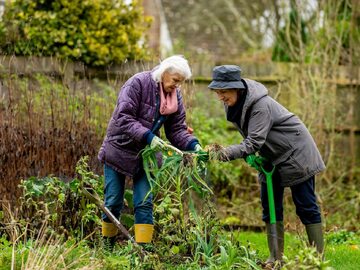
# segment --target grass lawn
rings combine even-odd
[[[339,237],[339,241],[335,241],[334,234],[330,233],[325,235],[326,240],[325,255],[326,260],[330,260],[330,266],[337,270],[356,270],[360,269],[360,238],[358,237],[348,240]],[[258,254],[261,259],[265,260],[268,255],[268,251],[265,233],[245,232],[240,232],[239,236],[242,242],[248,242],[252,248],[258,251]],[[295,258],[299,250],[303,245],[302,241],[306,238],[301,239],[298,235],[287,233],[285,233],[285,256],[291,259]]]

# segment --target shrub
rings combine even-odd
[[[146,55],[145,45],[142,41],[144,31],[149,25],[151,19],[143,16],[140,4],[136,0],[127,5],[123,0],[110,1],[106,0],[57,0],[53,1],[43,0],[30,1],[26,0],[15,0],[7,3],[0,28],[1,41],[0,46],[3,52],[7,54],[26,55],[53,56],[81,61],[89,65],[98,66],[121,62],[127,59],[143,59]]]
[[[40,179],[33,177],[22,181],[20,186],[24,194],[20,198],[20,209],[19,224],[26,224],[31,231],[37,232],[43,225],[46,220],[48,228],[67,237],[83,238],[95,231],[100,224],[100,211],[96,205],[92,203],[81,193],[80,188],[83,185],[91,185],[101,196],[103,189],[102,178],[89,171],[87,166],[88,158],[84,157],[78,163],[76,169],[77,173],[81,176],[81,180],[75,179],[67,183],[55,177],[47,177]]]

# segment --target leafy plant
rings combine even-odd
[[[183,233],[185,229],[185,215],[183,205],[183,197],[191,190],[193,190],[199,194],[203,194],[206,192],[213,193],[206,183],[200,176],[201,171],[204,170],[206,165],[201,161],[197,155],[189,153],[181,154],[171,149],[161,152],[163,164],[159,168],[156,152],[148,146],[142,151],[144,169],[149,181],[151,187],[151,191],[155,196],[159,194],[170,196],[172,202],[179,212],[180,223],[178,229]]]
[[[44,220],[48,222],[48,226],[59,233],[63,233],[68,236],[79,238],[83,238],[87,235],[93,232],[96,227],[100,224],[100,211],[96,206],[83,196],[79,189],[83,185],[91,185],[99,194],[103,194],[103,182],[101,178],[90,171],[87,166],[88,157],[85,157],[80,160],[76,169],[82,180],[74,179],[67,183],[55,177],[36,178],[32,177],[21,182],[20,186],[24,194],[20,198],[20,220],[25,220],[33,230],[37,230]]]
[[[202,265],[204,264],[211,268],[221,269],[242,268],[246,269],[249,265],[257,270],[255,259],[248,250],[248,248],[235,244],[234,239],[225,241],[222,235],[220,222],[215,215],[214,207],[210,199],[213,194],[207,183],[202,179],[203,173],[207,165],[195,154],[169,150],[160,152],[163,162],[162,167],[158,166],[158,162],[155,151],[148,147],[142,152],[144,168],[149,180],[151,184],[151,190],[155,195],[155,204],[156,226],[159,227],[159,235],[156,240],[157,246],[159,246],[159,253],[172,262],[181,261],[183,256],[190,256],[192,261]],[[229,263],[229,261],[225,262],[224,258],[229,251],[231,258],[236,257],[237,259]],[[218,259],[218,252],[222,253],[223,259]]]
[[[355,236],[357,235],[353,232],[342,229],[343,230],[339,230],[331,234],[326,238],[328,244],[342,244],[347,243],[354,244],[357,240],[360,244],[360,239]]]
[[[307,247],[305,243],[304,243],[303,247],[300,249],[298,253],[293,260],[289,260],[286,256],[284,256],[284,260],[285,264],[284,263],[283,269],[288,270],[301,270],[310,269],[329,270],[333,270],[333,268],[329,266],[331,262],[324,260],[323,261],[322,255],[317,253],[316,249],[313,247]]]
[[[213,93],[208,90],[194,92],[195,98],[196,100],[200,100],[203,102],[194,105],[189,116],[197,137],[204,146],[216,143],[225,146],[233,144],[240,143],[242,139],[241,135],[237,131],[233,129],[230,123],[226,119],[223,107],[221,103],[213,97],[209,96]],[[207,178],[210,179],[212,190],[221,197],[225,196],[230,200],[234,199],[238,196],[233,192],[239,189],[239,179],[243,178],[246,173],[246,165],[244,168],[242,161],[238,160],[230,162],[212,162],[208,164],[208,174]],[[241,185],[249,185],[250,181],[242,181]]]
[[[112,63],[119,63],[127,59],[142,59],[147,56],[145,42],[140,42],[143,38],[144,30],[150,26],[150,18],[143,16],[141,7],[138,1],[129,2],[121,0],[112,1],[102,0],[93,1],[67,0],[48,1],[44,0],[31,1],[23,0],[7,1],[0,31],[2,38],[1,45],[3,53],[21,55],[54,56],[78,60],[90,65],[103,66]]]

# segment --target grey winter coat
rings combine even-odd
[[[151,78],[151,71],[147,71],[136,74],[127,81],[123,86],[120,91],[115,109],[109,122],[105,138],[99,151],[98,158],[100,161],[105,163],[117,171],[131,177],[136,174],[141,166],[140,162],[141,160],[139,152],[146,146],[144,134],[150,130],[154,124],[156,109],[156,97],[159,93],[158,84]],[[178,99],[178,110],[174,113],[168,116],[164,124],[164,127],[167,139],[176,147],[180,149],[186,149],[189,144],[193,142],[196,138],[188,133],[185,121],[185,111],[179,89],[177,89]],[[155,135],[159,136],[159,131]]]
[[[272,164],[276,166],[281,178],[281,186],[293,186],[306,180],[325,169],[324,163],[316,145],[311,135],[301,120],[268,95],[268,92],[264,85],[252,80],[244,79],[248,87],[248,91],[243,108],[240,121],[240,126],[234,123],[244,139],[240,144],[230,146],[226,148],[227,153],[230,159],[243,158],[250,154],[258,152],[262,156],[269,160]],[[260,174],[261,181],[266,179]],[[225,109],[227,113],[226,105]]]

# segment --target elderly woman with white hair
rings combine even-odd
[[[135,221],[135,241],[139,243],[151,243],[153,232],[153,209],[152,196],[147,196],[150,186],[142,166],[139,153],[147,144],[152,148],[161,149],[164,143],[159,136],[159,128],[164,125],[166,136],[172,145],[182,150],[199,151],[201,147],[198,140],[188,131],[185,121],[185,111],[180,90],[181,84],[191,77],[191,71],[187,61],[184,57],[176,55],[164,59],[154,70],[137,73],[124,83],[120,91],[115,109],[109,122],[105,138],[99,152],[98,157],[104,165],[105,189],[105,205],[118,219],[123,205],[125,181],[126,175],[133,179],[133,194]],[[102,232],[103,237],[113,246],[118,229],[110,221],[107,216],[103,213]]]

